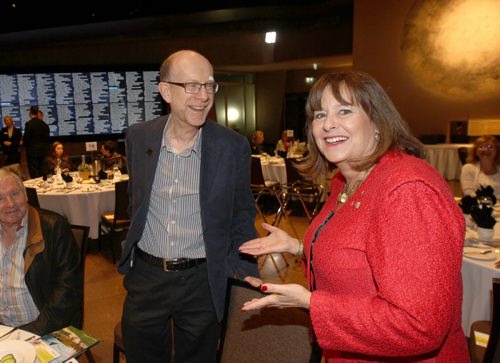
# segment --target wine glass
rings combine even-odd
[[[108,183],[110,186],[112,183],[113,178],[114,180],[114,171],[111,169],[109,169],[106,171]]]

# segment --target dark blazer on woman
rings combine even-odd
[[[255,203],[250,190],[250,178],[251,160],[249,143],[243,136],[208,119],[202,128],[200,191],[201,214],[203,234],[205,245],[210,289],[218,319],[222,319],[224,309],[227,278],[235,275],[239,278],[250,276],[260,276],[254,259],[248,259],[239,253],[238,248],[245,241],[256,238],[256,231],[254,225],[256,212]],[[153,182],[159,157],[163,133],[169,116],[162,116],[151,121],[134,124],[128,128],[126,147],[129,171],[129,214],[131,221],[129,232],[123,246],[123,253],[119,266],[119,271],[126,274],[133,264],[133,250],[143,233],[150,201]]]
[[[20,143],[22,138],[22,134],[20,129],[15,127],[14,126],[12,135],[9,138],[8,129],[9,128],[5,127],[1,129],[0,140],[1,149],[3,154],[6,158],[5,165],[15,164],[20,162]],[[2,143],[5,141],[10,141],[12,145],[7,146]]]

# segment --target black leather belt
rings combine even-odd
[[[199,265],[206,262],[206,258],[191,259],[187,258],[180,258],[172,260],[168,260],[151,255],[138,248],[136,248],[135,254],[144,261],[152,265],[162,267],[164,271],[168,272],[175,271],[179,271],[186,270]]]

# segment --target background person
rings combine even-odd
[[[285,158],[289,147],[288,135],[286,130],[285,129],[282,133],[282,135],[281,139],[278,140],[276,146],[276,152],[281,155],[286,155],[284,156]]]
[[[20,147],[22,136],[21,130],[15,127],[12,117],[13,116],[7,115],[4,118],[4,122],[6,126],[2,128],[0,136],[0,141],[1,149],[4,159],[4,165],[9,165],[13,164],[20,163]]]
[[[499,142],[496,136],[488,135],[479,137],[474,141],[473,146],[468,156],[467,163],[463,165],[461,172],[460,181],[463,193],[466,196],[476,197],[476,191],[482,186],[486,186],[490,185],[494,190],[497,200],[500,200],[500,170],[499,166],[500,162]]]
[[[255,260],[239,254],[238,248],[243,242],[256,236],[254,221],[256,213],[255,203],[250,190],[250,147],[245,137],[212,121],[207,119],[218,87],[213,77],[213,67],[205,57],[193,51],[183,50],[170,55],[161,65],[158,89],[164,100],[170,105],[171,113],[147,122],[135,124],[129,127],[126,140],[129,174],[129,188],[131,222],[118,270],[126,274],[124,281],[127,293],[123,309],[122,324],[124,346],[128,362],[170,362],[172,348],[171,320],[174,326],[175,360],[179,362],[214,362],[225,304],[227,278],[234,275],[242,279],[248,276],[259,276]]]
[[[111,140],[109,140],[104,142],[101,146],[101,151],[102,155],[101,162],[101,166],[103,170],[113,169],[114,166],[116,166],[121,170],[126,169],[126,158],[120,154],[116,151],[118,146],[116,142]]]
[[[36,178],[42,176],[41,170],[43,159],[49,152],[49,137],[50,133],[49,126],[42,120],[38,118],[39,110],[37,106],[31,106],[29,113],[30,120],[26,123],[23,138],[23,144],[26,148],[26,155],[29,173],[31,178]]]
[[[347,71],[323,75],[310,91],[306,107],[310,151],[301,169],[315,176],[324,172],[330,163],[335,163],[339,171],[332,179],[330,196],[319,215],[313,220],[304,237],[304,246],[280,229],[264,224],[269,236],[250,241],[239,247],[242,252],[257,255],[275,252],[305,253],[309,290],[297,284],[265,284],[260,288],[269,295],[245,303],[242,310],[252,310],[269,306],[278,307],[296,306],[309,309],[314,333],[327,361],[358,362],[389,361],[434,362],[468,362],[469,358],[461,325],[462,284],[461,277],[462,250],[465,230],[464,219],[445,180],[424,160],[425,154],[422,144],[410,134],[407,126],[382,88],[373,78],[360,72]],[[256,287],[261,281],[252,281]]]
[[[72,169],[72,165],[70,160],[68,156],[64,154],[64,147],[62,143],[58,141],[56,141],[51,144],[50,150],[50,154],[44,158],[41,171],[43,176],[51,174],[57,174],[56,169],[59,167],[60,173],[64,173],[68,172]]]
[[[267,151],[264,148],[264,132],[260,130],[257,130],[253,132],[250,147],[251,145],[251,150],[252,154],[257,155],[259,155]]]
[[[8,326],[17,327],[39,335],[47,334],[70,325],[81,327],[82,321],[83,275],[80,263],[80,255],[67,220],[56,213],[44,210],[38,210],[28,205],[26,191],[21,178],[6,168],[0,168],[0,244],[2,279],[0,286],[0,323]]]

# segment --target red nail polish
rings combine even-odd
[[[241,309],[241,310],[239,311],[243,313],[247,311],[243,309]]]
[[[263,292],[267,291],[268,287],[267,289],[267,286],[262,286],[261,285],[260,290]]]

